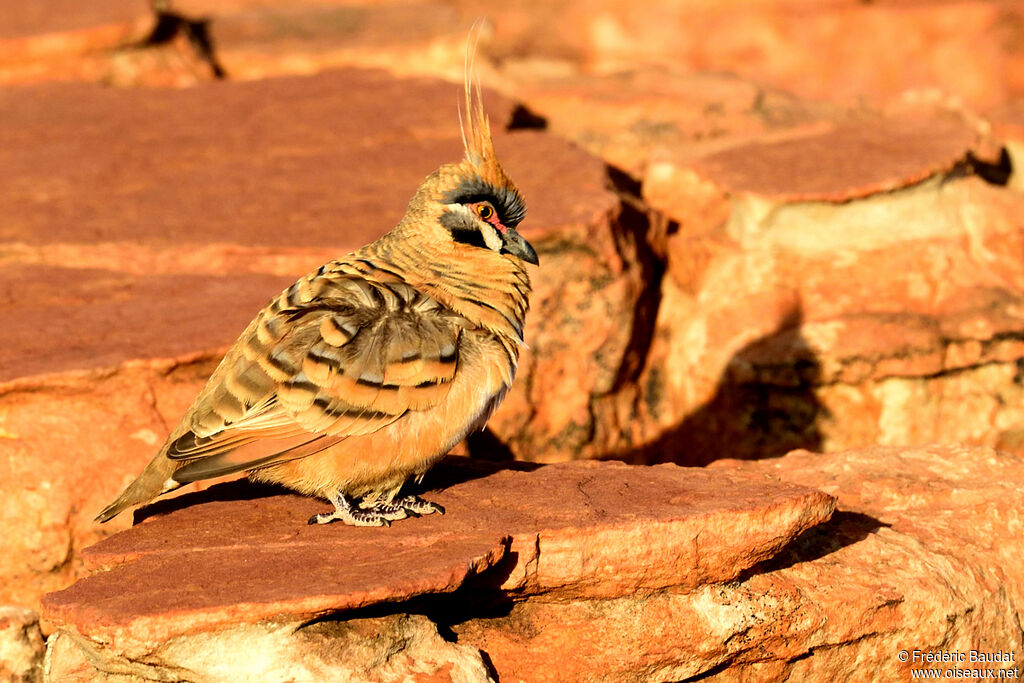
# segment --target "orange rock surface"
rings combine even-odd
[[[190,681],[214,680],[225,665],[238,674],[260,661],[259,679],[311,680],[325,673],[374,681],[436,671],[447,661],[453,680],[588,681],[598,674],[612,680],[904,679],[912,665],[899,660],[900,649],[1001,652],[1020,660],[1024,646],[1018,623],[1024,567],[1016,551],[1023,498],[1024,459],[993,451],[950,445],[914,449],[877,447],[828,455],[800,452],[767,461],[723,460],[706,469],[585,462],[532,467],[452,461],[431,475],[447,514],[398,523],[392,529],[314,528],[302,524],[318,502],[234,483],[153,507],[140,524],[86,551],[96,573],[44,601],[44,617],[58,630],[50,645],[50,675],[106,676],[118,672],[147,677],[187,669]],[[396,654],[383,671],[372,668],[382,646]]]
[[[431,593],[453,592],[484,572],[513,594],[602,598],[674,586],[683,589],[730,580],[747,568],[772,556],[796,534],[829,518],[833,501],[819,492],[749,476],[665,466],[642,468],[615,463],[584,462],[505,470],[455,458],[430,477],[441,491],[430,497],[447,511],[386,529],[308,526],[305,521],[325,503],[272,489],[264,490],[240,481],[157,505],[141,523],[88,549],[83,556],[94,574],[44,600],[44,617],[54,626],[67,627],[117,648],[156,646],[173,637],[272,618],[308,618]]]

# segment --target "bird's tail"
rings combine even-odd
[[[168,492],[181,486],[171,480],[171,476],[180,464],[165,456],[162,450],[149,464],[143,471],[119,496],[96,516],[94,521],[101,522],[108,521],[129,507],[151,501],[160,494]]]

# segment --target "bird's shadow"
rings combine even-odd
[[[510,450],[488,428],[468,438],[468,446],[471,457],[461,456],[448,456],[429,471],[421,482],[409,481],[404,491],[420,493],[424,491],[443,490],[465,482],[489,476],[502,470],[534,471],[543,465],[535,463],[514,461]],[[214,502],[249,501],[284,495],[301,496],[281,485],[253,482],[244,477],[215,483],[202,490],[185,492],[175,496],[161,499],[134,511],[134,524],[138,524],[151,517],[165,514],[191,506]]]
[[[139,524],[153,516],[164,515],[188,507],[216,501],[220,502],[249,501],[289,494],[288,490],[280,486],[253,482],[244,478],[211,484],[208,488],[197,491],[190,491],[171,497],[159,499],[134,511],[134,524]]]

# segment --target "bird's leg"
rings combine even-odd
[[[331,500],[335,508],[334,513],[325,513],[314,515],[308,520],[308,524],[327,524],[339,520],[347,524],[355,526],[390,526],[390,520],[404,518],[405,514],[400,517],[396,517],[384,514],[372,508],[356,507],[351,498],[339,490]]]

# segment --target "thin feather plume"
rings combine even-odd
[[[473,24],[468,37],[464,65],[464,104],[459,106],[459,121],[467,160],[471,163],[479,166],[494,158],[489,122],[483,108],[481,83],[475,68],[475,58],[484,23],[482,17]],[[465,115],[463,115],[463,105],[465,109]]]

